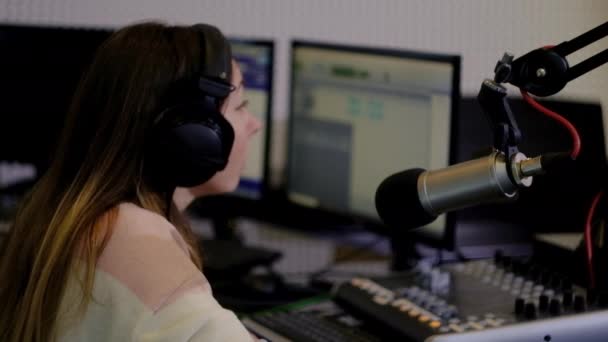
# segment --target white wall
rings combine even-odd
[[[145,19],[159,19],[172,23],[186,23],[205,22],[217,25],[228,35],[233,36],[274,39],[278,44],[274,104],[274,118],[280,121],[285,119],[288,106],[288,49],[290,39],[295,38],[439,52],[462,54],[462,80],[461,87],[463,94],[476,94],[483,78],[492,76],[495,63],[505,51],[513,52],[516,57],[538,47],[568,40],[608,20],[608,1],[598,0],[348,0],[155,0],[0,0],[0,21],[4,22],[54,25],[116,27]],[[608,64],[566,85],[559,96],[589,100],[601,101],[604,109],[605,125],[608,132]],[[568,58],[571,65],[608,47],[608,38]],[[274,157],[279,159],[283,151],[279,145]]]

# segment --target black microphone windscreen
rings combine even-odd
[[[418,193],[417,182],[420,175],[426,170],[417,168],[396,173],[388,177],[381,183],[376,192],[375,201],[378,214],[384,223],[391,228],[400,229],[411,229],[423,226],[433,221],[436,217],[426,212],[420,201]]]

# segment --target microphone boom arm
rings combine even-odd
[[[572,67],[569,66],[565,57],[574,52],[608,35],[608,21],[571,40],[563,42],[556,46],[536,49],[513,61],[513,56],[507,53],[503,57],[497,64],[495,68],[495,82],[500,83],[510,83],[534,95],[542,97],[553,95],[563,89],[567,83],[608,62],[608,48]]]
[[[487,79],[483,81],[478,96],[478,100],[491,125],[494,137],[494,148],[505,154],[507,163],[511,163],[514,156],[519,153],[517,146],[522,139],[522,134],[513,115],[506,98],[507,92],[502,83],[510,83],[536,96],[547,96],[555,94],[565,87],[568,82],[608,62],[608,48],[572,67],[569,66],[565,57],[574,52],[608,35],[608,21],[569,41],[565,41],[554,47],[547,47],[534,50],[515,60],[512,54],[506,53],[496,65],[495,70],[494,80]]]

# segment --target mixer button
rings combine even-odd
[[[468,322],[468,326],[476,330],[483,330],[485,326],[478,322],[476,322],[470,321],[472,322]]]
[[[503,325],[504,324],[504,320],[502,319],[486,319],[485,322],[488,326],[495,327],[499,327]]]
[[[431,321],[429,324],[430,327],[434,329],[436,329],[440,327],[441,327],[441,322],[439,321]]]
[[[456,332],[461,333],[465,331],[466,331],[466,325],[450,324],[449,323],[449,327],[452,331]]]
[[[547,295],[547,296],[551,297],[555,295],[555,291],[551,289],[548,289],[544,291],[543,294]]]

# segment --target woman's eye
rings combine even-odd
[[[244,101],[238,106],[237,106],[236,110],[240,110],[244,109],[248,106],[249,102],[250,101],[246,100]]]

